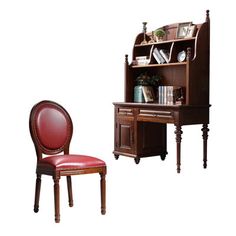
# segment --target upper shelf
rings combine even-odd
[[[153,67],[157,67],[172,66],[180,66],[187,65],[187,62],[175,62],[177,63],[172,63],[156,64],[140,65],[132,65],[132,68],[144,68]]]
[[[196,37],[193,37],[189,38],[177,39],[169,40],[165,40],[153,43],[141,44],[135,44],[134,47],[143,47],[155,45],[170,43],[177,42],[188,41],[192,41],[196,39]]]

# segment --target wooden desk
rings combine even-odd
[[[114,154],[117,160],[120,155],[132,157],[138,165],[141,157],[160,155],[163,161],[167,155],[166,132],[166,125],[170,123],[175,125],[175,129],[177,152],[177,172],[180,173],[181,157],[180,155],[181,147],[182,125],[202,124],[203,140],[203,165],[205,169],[207,165],[207,145],[210,103],[209,102],[210,68],[210,25],[209,10],[207,10],[205,22],[201,24],[191,24],[189,29],[194,29],[195,33],[188,37],[179,37],[178,33],[181,28],[181,23],[170,24],[162,27],[166,33],[165,39],[153,42],[152,32],[146,32],[145,26],[143,32],[138,34],[135,39],[131,61],[130,63],[128,59],[128,55],[125,55],[124,76],[124,103],[114,103],[115,109],[115,133]],[[154,91],[154,101],[159,103],[134,103],[136,100],[136,86],[142,84],[152,86]],[[165,62],[157,60],[156,52],[166,52],[169,56]],[[180,88],[182,92],[180,97],[173,93],[167,92],[167,88]],[[139,57],[147,59],[146,63],[139,63]],[[152,83],[152,78],[160,78],[156,85]],[[146,95],[146,102],[148,102],[147,95],[142,87],[142,95]],[[182,59],[178,56],[182,54],[187,57]],[[143,43],[145,38],[149,43]],[[169,105],[171,104],[182,104],[180,105]]]
[[[166,133],[166,124],[174,124],[175,128],[176,142],[177,172],[180,173],[181,157],[181,146],[182,126],[185,125],[202,124],[203,140],[203,167],[207,168],[207,145],[209,117],[209,111],[210,105],[206,106],[172,105],[147,104],[141,103],[114,103],[115,109],[115,134],[114,153],[116,160],[121,155],[133,157],[137,165],[139,162],[141,157],[160,155],[161,159],[164,160],[167,154]]]

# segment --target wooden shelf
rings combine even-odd
[[[196,37],[191,37],[191,38],[175,39],[171,40],[167,40],[153,43],[141,44],[135,44],[134,47],[143,47],[155,45],[165,44],[169,43],[180,42],[184,41],[184,42],[188,41],[192,41],[196,39]]]
[[[170,108],[183,107],[187,105],[183,104],[162,104],[155,102],[150,103],[146,103],[142,102],[144,103],[130,102],[114,102],[113,105],[125,106],[128,107],[126,106],[139,107],[143,107],[150,108],[157,107],[155,108],[161,107],[168,108],[168,107]]]
[[[209,26],[208,15],[206,22],[196,25],[196,33],[194,37],[176,39],[176,33],[178,29],[178,23],[169,25],[163,26],[167,31],[167,40],[146,44],[140,44],[143,40],[143,34],[141,33],[136,36],[133,48],[132,62],[129,63],[127,55],[125,59],[125,102],[134,102],[134,89],[136,85],[136,81],[139,76],[146,73],[150,77],[157,76],[161,77],[159,84],[159,86],[174,86],[183,88],[184,104],[187,105],[205,105],[209,104],[209,44],[210,46],[209,37]],[[153,52],[156,48],[159,52],[161,49],[169,52],[169,63],[158,64],[157,59],[153,56]],[[150,60],[149,64],[143,65],[134,63],[137,57],[141,57],[144,56]],[[184,62],[177,62],[178,54],[183,51],[185,51],[187,55]],[[148,34],[147,40],[151,40]]]
[[[132,65],[132,68],[145,68],[154,67],[158,67],[173,66],[180,66],[187,65],[187,62],[175,62],[177,63],[172,63],[156,64],[140,65]]]
[[[176,39],[176,36],[179,29],[179,23],[172,24],[161,27],[166,31],[165,41],[143,44],[144,34],[140,33],[136,36],[132,52],[131,62],[129,64],[128,55],[125,55],[125,66],[124,74],[125,78],[124,91],[124,102],[119,102],[113,103],[115,108],[114,143],[114,155],[117,160],[120,155],[132,157],[137,165],[142,157],[160,156],[161,160],[165,159],[167,153],[167,135],[166,124],[175,124],[176,154],[177,172],[180,173],[181,159],[181,153],[182,125],[189,125],[202,124],[203,140],[203,167],[207,168],[207,144],[209,117],[209,110],[210,106],[209,101],[209,72],[210,25],[209,12],[207,9],[206,14],[206,21],[201,24],[195,24],[196,28],[195,37]],[[182,62],[178,62],[178,56],[181,51],[186,51],[186,55]],[[150,64],[142,65],[135,63],[143,58],[145,62]],[[146,41],[152,40],[152,33],[147,33]],[[152,98],[153,103],[144,103],[150,95]],[[170,63],[159,64],[162,54],[165,61]],[[149,86],[150,90],[147,93],[145,86]],[[152,81],[158,78],[157,84]]]

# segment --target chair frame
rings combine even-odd
[[[35,196],[34,207],[34,212],[38,213],[39,209],[39,204],[41,184],[41,175],[47,175],[52,176],[54,183],[54,196],[55,218],[55,222],[58,223],[60,222],[60,187],[59,183],[61,176],[67,176],[67,186],[68,190],[69,206],[72,208],[73,204],[72,183],[71,178],[72,175],[76,175],[96,173],[100,173],[101,209],[101,214],[105,215],[106,211],[106,166],[99,167],[81,168],[66,168],[58,170],[54,170],[38,165],[43,158],[43,154],[49,155],[53,155],[58,154],[62,152],[66,155],[69,155],[69,150],[70,142],[72,137],[73,129],[73,124],[69,114],[62,106],[55,102],[47,100],[45,100],[36,104],[31,110],[29,123],[30,131],[31,136],[34,143],[35,148],[37,157],[36,178]],[[49,149],[41,143],[37,133],[35,121],[36,115],[41,106],[45,106],[45,104],[57,109],[62,112],[68,123],[69,127],[67,139],[63,146],[57,149]]]

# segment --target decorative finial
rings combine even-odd
[[[147,22],[143,22],[143,33],[146,33],[147,27],[146,28]]]
[[[128,56],[129,55],[125,54],[125,63],[128,63]]]
[[[209,14],[210,11],[208,10],[206,10],[206,22],[209,22],[210,21]]]

